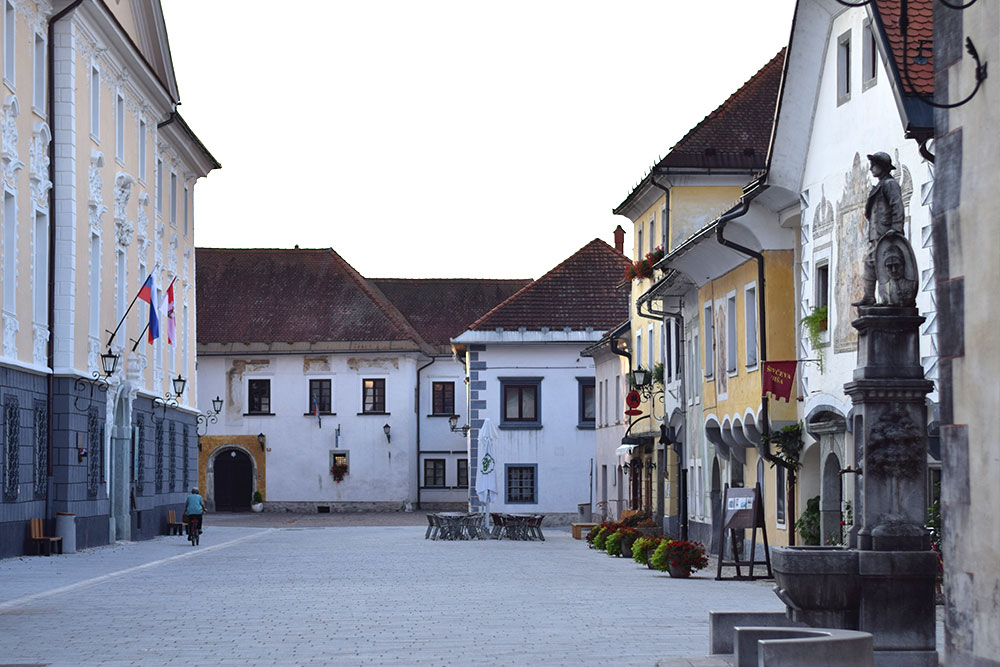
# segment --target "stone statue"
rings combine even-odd
[[[890,174],[895,169],[889,155],[884,152],[877,152],[868,156],[871,173],[878,181],[870,191],[865,206],[865,217],[869,223],[868,236],[868,250],[865,260],[863,276],[864,294],[861,299],[851,304],[855,306],[875,306],[875,288],[877,275],[876,264],[876,245],[889,232],[903,233],[904,211],[900,185]]]

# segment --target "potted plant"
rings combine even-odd
[[[344,477],[348,472],[348,467],[346,463],[334,463],[331,467],[331,474],[336,482],[339,483],[343,481]]]
[[[622,555],[626,557],[631,556],[634,543],[643,536],[642,532],[635,528],[626,528],[621,529],[620,531],[622,535],[621,542],[621,549]]]
[[[812,349],[816,353],[821,374],[824,370],[824,359],[825,349],[823,346],[822,334],[828,330],[828,306],[814,308],[811,313],[802,319],[801,322],[806,331],[809,342]]]
[[[605,548],[608,556],[617,557],[622,557],[622,544],[623,530],[627,529],[622,529],[612,533],[605,539]]]
[[[662,571],[668,571],[671,577],[682,578],[688,578],[693,571],[707,567],[708,561],[703,544],[684,540],[664,540],[658,546],[651,559],[653,566]]]
[[[593,548],[603,552],[606,548],[606,539],[615,531],[610,531],[609,527],[602,526],[598,531],[593,542]]]
[[[251,510],[256,513],[259,513],[263,511],[263,498],[261,492],[258,490],[254,490],[253,497],[251,506]]]
[[[641,537],[633,542],[632,551],[633,561],[651,568],[649,561],[650,556],[655,550],[659,544],[662,538],[656,537]]]

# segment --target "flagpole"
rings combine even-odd
[[[124,322],[127,316],[138,299],[142,288],[140,288],[139,292],[135,296],[113,332],[112,331],[107,345],[110,348],[113,341],[120,328]]]

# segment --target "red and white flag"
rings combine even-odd
[[[158,313],[165,321],[166,342],[169,344],[175,344],[176,336],[175,304],[173,287],[176,277],[170,284],[165,293],[158,309]]]

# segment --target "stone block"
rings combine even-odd
[[[741,627],[736,628],[735,664],[739,667],[800,667],[804,665],[822,665],[826,667],[873,667],[872,636],[868,633],[848,630],[816,628],[776,627]]]
[[[709,616],[709,634],[710,644],[709,651],[710,655],[733,654],[735,645],[735,630],[737,626],[778,627],[798,626],[799,624],[789,620],[785,612],[726,612],[710,611]]]

